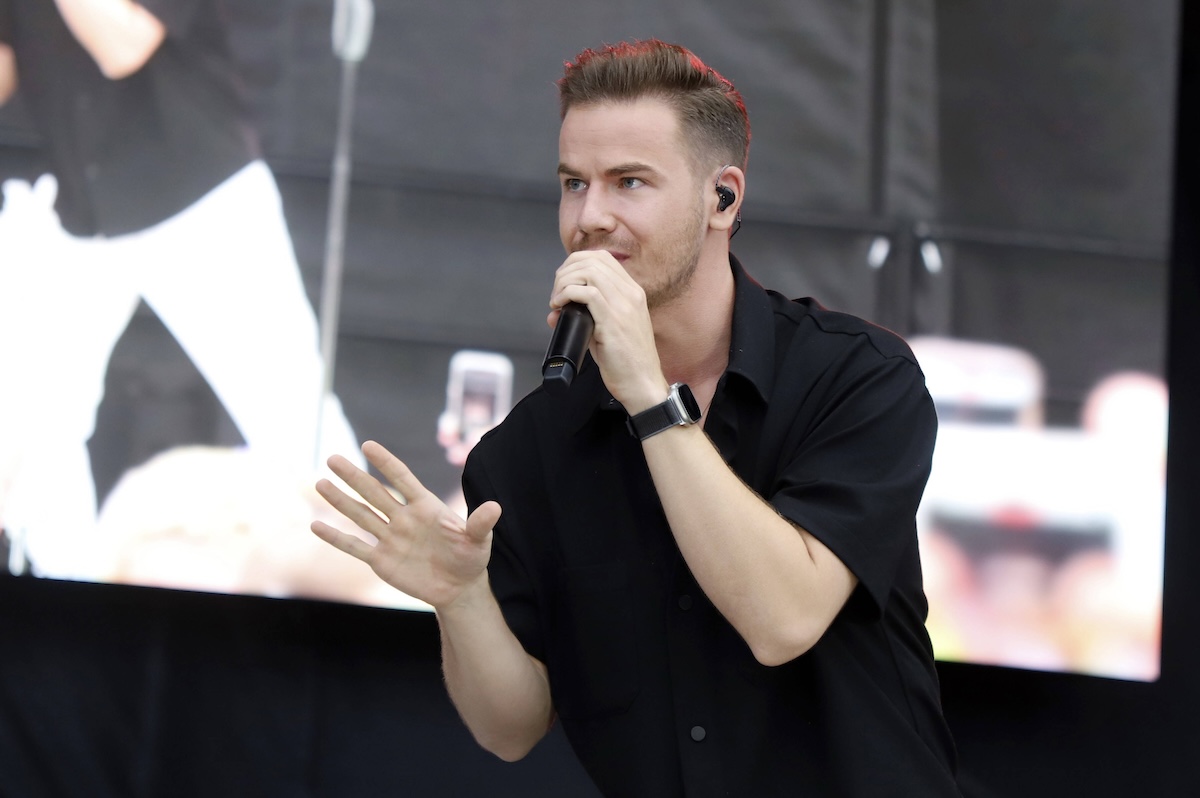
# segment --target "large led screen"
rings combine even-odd
[[[1159,670],[1167,397],[1164,348],[1175,25],[1174,3],[1050,2],[1026,13],[981,2],[889,4],[765,3],[707,9],[711,17],[678,19],[667,2],[616,10],[542,0],[491,4],[484,20],[431,5],[377,3],[370,47],[352,82],[330,48],[331,3],[300,0],[280,4],[228,3],[224,22],[245,106],[265,156],[220,184],[242,200],[206,197],[187,210],[184,231],[82,238],[64,233],[54,203],[66,184],[53,176],[26,79],[0,111],[0,542],[9,574],[428,610],[308,532],[314,517],[348,528],[313,490],[325,457],[374,438],[402,457],[429,488],[464,513],[458,479],[469,448],[540,380],[548,294],[561,251],[556,232],[556,80],[563,62],[585,46],[649,35],[681,41],[730,77],[745,95],[754,131],[743,226],[732,249],[763,285],[871,319],[905,336],[925,371],[941,427],[931,475],[917,521],[935,652],[940,659],[1153,681]],[[329,249],[331,188],[339,108],[353,114],[345,237]],[[135,193],[127,201],[142,208],[160,200]],[[346,265],[332,284],[333,255]],[[322,306],[334,290],[336,318]]]

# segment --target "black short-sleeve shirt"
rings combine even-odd
[[[758,286],[731,257],[736,292],[730,362],[710,409],[705,429],[733,471],[785,516],[823,541],[856,575],[861,583],[823,638],[806,654],[780,667],[765,667],[699,588],[675,544],[638,442],[626,431],[624,410],[611,397],[590,361],[565,397],[534,390],[472,451],[463,482],[470,507],[496,499],[504,511],[495,533],[489,578],[511,628],[528,651],[548,666],[554,704],[579,759],[604,793],[615,796],[956,796],[953,744],[943,719],[929,638],[914,519],[930,466],[937,423],[924,379],[909,349],[897,336],[851,316],[829,311],[810,300],[791,301]]]
[[[59,185],[56,207],[64,227],[75,235],[117,235],[148,228],[187,207],[260,154],[257,140],[249,123],[228,40],[221,0],[142,0],[141,4],[165,25],[167,37],[140,71],[120,80],[109,80],[68,29],[53,0],[0,0],[0,37],[15,50],[20,92]]]

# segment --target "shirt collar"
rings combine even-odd
[[[729,258],[735,281],[735,295],[729,361],[726,373],[739,375],[751,384],[765,403],[770,395],[774,384],[775,334],[774,314],[768,293],[760,284],[747,274],[736,257],[731,254]]]

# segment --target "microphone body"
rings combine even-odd
[[[563,307],[551,338],[543,364],[543,385],[546,390],[555,394],[562,393],[569,387],[582,364],[594,327],[593,318],[585,305],[572,302]]]

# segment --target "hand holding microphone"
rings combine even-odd
[[[662,378],[645,292],[625,268],[623,252],[599,249],[573,251],[556,272],[552,308],[562,303],[558,318],[549,317],[554,329],[543,365],[543,385],[548,393],[563,395],[583,366],[585,355],[591,351],[607,388],[619,400],[627,393],[642,389],[645,375]]]

